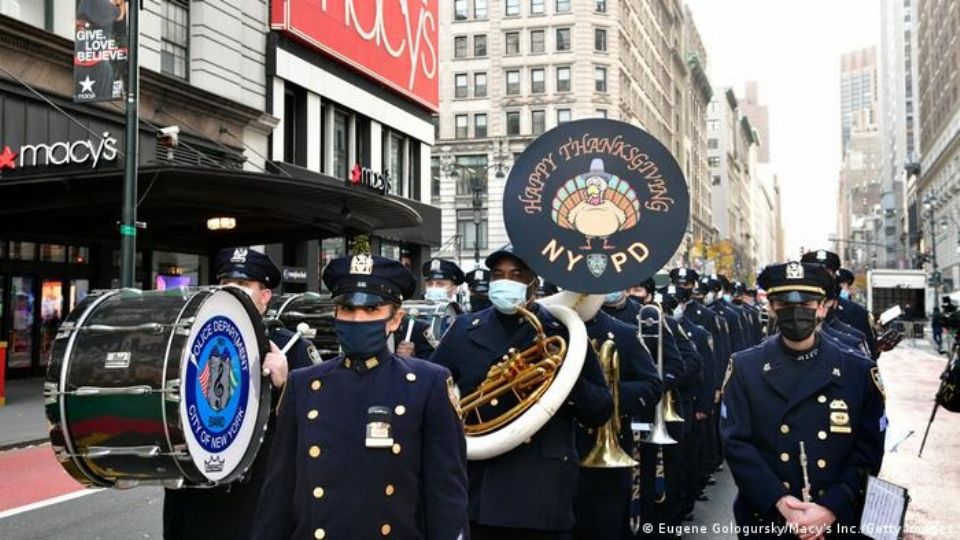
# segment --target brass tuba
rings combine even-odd
[[[535,342],[523,351],[512,349],[490,368],[486,378],[475,390],[460,399],[460,411],[467,440],[467,457],[472,460],[488,459],[510,451],[535,434],[562,406],[577,380],[583,365],[588,341],[585,326],[573,309],[559,303],[542,304],[568,330],[569,342],[560,336],[546,336],[542,323],[533,312],[522,306],[516,308],[536,332]],[[498,406],[501,399],[508,399],[514,402],[508,409],[494,416],[486,418],[480,412],[486,406]]]
[[[657,364],[658,374],[663,380],[663,354],[662,343],[664,322],[662,309],[657,304],[649,304],[641,307],[639,315],[639,336],[641,340],[646,337],[657,338]],[[665,403],[670,405],[669,392],[664,392],[655,409],[655,416],[654,425],[650,435],[642,442],[661,445],[678,443],[668,433],[665,422]],[[656,320],[651,316],[644,317],[645,311],[652,311],[657,315]],[[645,328],[656,326],[656,330],[645,331]]]
[[[619,381],[620,365],[618,352],[614,341],[609,339],[604,341],[598,354],[600,364],[611,390],[614,410],[611,418],[597,430],[597,436],[595,445],[579,465],[584,467],[595,468],[627,468],[639,465],[639,463],[626,453],[619,444],[618,437],[620,430]]]

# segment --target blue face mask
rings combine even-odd
[[[517,313],[516,305],[526,305],[528,285],[508,279],[501,279],[490,282],[488,295],[491,302],[496,309],[502,313],[509,315]]]
[[[355,321],[335,320],[335,327],[339,343],[344,355],[349,359],[362,360],[374,356],[385,348],[387,335],[386,328],[389,318],[369,321]]]
[[[448,291],[446,287],[427,287],[425,290],[424,299],[435,302],[447,302],[449,299]]]
[[[849,291],[845,290],[841,290],[839,293],[839,297],[843,299],[849,299],[850,295]]]
[[[604,298],[604,303],[613,305],[619,303],[623,298],[625,294],[623,291],[617,291],[606,294]]]
[[[724,294],[723,297],[724,300],[729,303],[730,302],[732,301],[732,295],[730,294]]]

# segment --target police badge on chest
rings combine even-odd
[[[368,415],[366,427],[366,433],[365,446],[369,448],[379,448],[390,447],[393,445],[393,441],[391,428],[392,416],[391,410],[387,407],[381,406],[373,406],[368,409]]]

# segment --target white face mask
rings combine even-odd
[[[675,320],[676,319],[680,319],[682,316],[684,312],[684,307],[683,305],[679,305],[673,309],[672,314]]]
[[[424,297],[427,300],[435,302],[448,302],[450,297],[448,289],[445,287],[426,287]]]
[[[704,303],[708,305],[712,304],[716,298],[715,294],[716,293],[712,291],[707,293],[704,297]]]

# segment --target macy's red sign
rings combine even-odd
[[[438,5],[442,0],[271,0],[271,27],[279,30],[342,61],[371,77],[388,85],[404,95],[435,111],[438,107]]]

